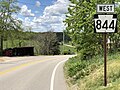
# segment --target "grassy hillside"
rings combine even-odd
[[[97,56],[90,60],[86,61],[81,61],[79,58],[79,56],[72,58],[65,63],[64,69],[66,78],[69,88],[69,90],[120,90],[120,53],[118,53],[116,54],[110,55],[108,56],[107,67],[108,86],[106,87],[103,86],[103,66],[104,68],[103,63],[104,65],[103,60],[103,56]]]

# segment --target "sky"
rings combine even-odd
[[[51,30],[53,30],[55,32],[62,32],[65,28],[65,26],[63,22],[64,21],[66,17],[65,16],[66,11],[67,13],[67,9],[70,3],[69,0],[18,0],[18,4],[21,9],[18,15],[14,15],[14,17],[16,17],[23,22],[23,26],[25,30],[28,30],[28,28],[31,28],[32,31],[37,32],[45,32]]]

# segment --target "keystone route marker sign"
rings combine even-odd
[[[114,14],[114,4],[98,4],[97,7],[97,13],[99,14],[95,14],[94,17],[94,32],[97,33],[116,33],[117,31],[117,14]]]
[[[98,4],[97,7],[97,14],[94,15],[94,32],[97,33],[102,33],[103,34],[104,44],[104,86],[107,86],[107,33],[116,33],[117,31],[117,14],[114,14],[114,4]]]
[[[94,32],[97,33],[113,33],[117,32],[117,15],[115,14],[111,14],[107,15],[106,13],[106,15],[102,14],[95,14],[94,17]]]

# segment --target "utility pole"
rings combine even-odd
[[[64,41],[65,37],[64,36],[64,29],[63,32],[63,55],[64,53]]]

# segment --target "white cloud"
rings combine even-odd
[[[63,19],[64,21],[66,17],[65,16],[66,11],[67,13],[67,8],[70,3],[69,0],[57,0],[57,1],[53,3],[55,4],[46,7],[44,10],[43,15],[38,17],[34,17],[33,20],[31,20],[28,18],[25,19],[24,24],[25,26],[29,26],[32,27],[32,30],[38,32],[44,32],[52,29],[53,30],[57,32],[63,31],[65,28],[63,21]]]
[[[24,23],[25,26],[31,26],[31,22],[29,18],[27,17],[26,16]]]
[[[36,16],[30,11],[32,10],[28,9],[29,8],[25,5],[24,4],[21,8],[21,9],[20,13],[24,16],[29,17],[31,17]]]
[[[69,3],[69,1],[67,0],[58,0],[53,4],[55,5],[48,6],[46,7],[43,13],[45,14],[43,15],[50,15],[54,16],[58,15],[58,16],[66,13],[67,11],[67,7]]]
[[[38,1],[36,1],[36,6],[39,7],[40,7],[41,3]]]
[[[37,18],[35,17],[33,20],[33,22],[41,24],[40,25],[40,27],[45,27],[43,28],[47,30],[45,31],[52,29],[54,29],[56,31],[64,31],[62,30],[66,28],[65,27],[63,21],[63,19],[64,21],[66,17],[65,16],[66,11],[67,13],[67,8],[70,3],[68,0],[56,0],[58,1],[54,2],[54,4],[46,7],[43,13],[43,16],[41,16]]]

